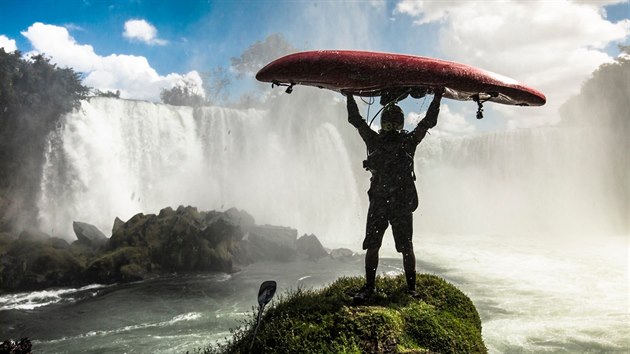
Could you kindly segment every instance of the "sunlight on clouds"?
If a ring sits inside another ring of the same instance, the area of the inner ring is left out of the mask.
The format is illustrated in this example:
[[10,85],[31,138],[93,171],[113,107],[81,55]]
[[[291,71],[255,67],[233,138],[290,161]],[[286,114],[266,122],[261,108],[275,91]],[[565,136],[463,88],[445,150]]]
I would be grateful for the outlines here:
[[[451,111],[447,104],[442,103],[440,107],[440,113],[438,119],[438,123],[436,127],[430,130],[431,134],[437,137],[452,136],[462,136],[471,134],[476,131],[475,126],[466,120],[464,116],[460,114]],[[406,116],[406,122],[413,130],[420,121],[426,115],[426,111],[421,113],[411,112]]]
[[309,37],[308,48],[373,50],[379,47],[382,36],[379,32],[380,25],[375,27],[374,23],[384,23],[390,21],[390,16],[383,1],[372,1],[368,3],[360,1],[347,1],[331,2],[326,6],[309,6],[304,8],[299,23],[306,28],[307,32],[315,35]]
[[10,39],[4,35],[0,35],[0,48],[4,48],[5,52],[9,53],[13,52],[17,49],[15,40]]
[[[446,59],[458,61],[512,77],[545,93],[549,100],[540,113],[546,119],[533,119],[527,118],[527,122],[513,123],[512,127],[531,124],[553,123],[557,118],[557,110],[562,103],[578,92],[582,83],[599,65],[614,60],[604,50],[609,44],[625,40],[630,33],[630,20],[615,22],[607,21],[604,6],[624,1],[524,1],[508,0],[481,7],[478,2],[450,1],[418,1],[404,0],[396,5],[396,12],[409,15],[416,19],[416,24],[439,22],[441,26],[439,33],[441,51]],[[510,109],[515,115],[520,113]]]
[[196,71],[192,71],[185,75],[171,74],[164,76],[159,75],[150,65],[145,57],[129,55],[114,54],[107,56],[100,56],[95,53],[92,46],[78,44],[65,27],[35,23],[22,33],[31,43],[35,50],[27,55],[42,53],[51,57],[51,62],[64,67],[69,67],[84,74],[84,84],[102,91],[113,91],[120,90],[122,98],[143,99],[153,101],[159,101],[159,94],[163,88],[170,88],[182,81],[188,81],[198,85],[198,91],[203,92],[201,85],[201,77]]
[[152,25],[146,21],[141,19],[135,19],[133,20],[129,20],[125,23],[124,28],[123,36],[131,40],[137,40],[145,43],[151,45],[163,45],[167,44],[167,41],[157,38],[157,29]]

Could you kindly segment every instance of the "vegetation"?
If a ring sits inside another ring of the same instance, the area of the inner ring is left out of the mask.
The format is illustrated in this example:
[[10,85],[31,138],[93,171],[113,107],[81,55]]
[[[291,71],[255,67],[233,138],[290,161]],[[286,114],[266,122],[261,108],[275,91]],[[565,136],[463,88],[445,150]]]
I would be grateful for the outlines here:
[[69,68],[59,68],[43,55],[38,55],[25,59],[19,51],[7,53],[0,47],[0,230],[14,229],[19,224],[33,224],[36,210],[35,199],[40,180],[46,137],[56,126],[62,116],[79,106],[79,101],[87,96],[89,89],[81,84],[80,75]]
[[160,97],[163,103],[178,106],[183,106],[198,107],[206,104],[205,98],[200,94],[197,91],[194,83],[189,81],[185,81],[169,89],[163,89],[160,94]]
[[[341,278],[329,286],[319,290],[309,290],[299,289],[280,298],[264,315],[253,349],[254,353],[459,353],[487,353],[481,334],[481,323],[477,312],[470,299],[453,286],[437,276],[423,274],[418,276],[419,298],[413,298],[407,294],[404,275],[393,277],[380,277],[376,280],[379,292],[364,305],[352,306],[352,297],[364,283],[362,278]],[[255,324],[255,316],[250,317],[241,327],[233,331],[233,338],[224,344],[199,350],[203,353],[244,353],[249,351]]]

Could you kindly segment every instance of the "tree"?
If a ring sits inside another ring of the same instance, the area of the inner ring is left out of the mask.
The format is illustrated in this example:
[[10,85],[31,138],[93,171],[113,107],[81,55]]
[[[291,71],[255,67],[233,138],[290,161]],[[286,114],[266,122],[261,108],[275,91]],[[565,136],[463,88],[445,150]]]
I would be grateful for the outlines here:
[[190,81],[183,81],[169,89],[163,89],[160,94],[160,97],[163,103],[178,106],[184,106],[197,107],[205,105],[206,101],[203,96],[198,93],[194,83]]
[[228,89],[232,82],[228,70],[223,67],[219,67],[210,72],[205,72],[201,73],[203,83],[208,103],[213,104],[225,103],[227,101]]
[[43,55],[36,55],[29,58],[23,58],[20,52],[7,53],[0,47],[0,230],[16,228],[21,223],[36,224],[36,199],[40,183],[46,137],[56,126],[63,115],[79,107],[81,99],[88,97],[89,89],[81,84],[80,75],[69,68],[59,68]]
[[238,78],[241,78],[245,75],[253,75],[265,65],[275,59],[298,50],[286,40],[282,34],[278,33],[274,33],[265,38],[263,41],[258,41],[253,44],[241,54],[241,56],[237,58],[234,57],[230,59],[232,68],[236,72],[238,73]]

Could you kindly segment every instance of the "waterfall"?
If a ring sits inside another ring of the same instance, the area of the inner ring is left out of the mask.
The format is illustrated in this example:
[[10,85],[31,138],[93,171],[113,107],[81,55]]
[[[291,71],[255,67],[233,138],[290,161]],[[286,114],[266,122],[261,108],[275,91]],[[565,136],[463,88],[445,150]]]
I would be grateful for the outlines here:
[[[216,107],[193,108],[107,98],[95,98],[82,102],[81,108],[65,117],[55,132],[49,136],[38,204],[41,229],[59,237],[72,238],[72,220],[92,223],[108,234],[116,217],[126,220],[138,212],[155,213],[165,206],[192,205],[202,210],[223,210],[233,207],[245,210],[254,216],[257,222],[294,227],[301,233],[315,233],[325,245],[358,248],[364,233],[369,174],[360,168],[366,150],[355,129],[348,124],[343,100],[325,91],[298,90],[292,94],[271,97],[264,109],[235,109]],[[585,128],[549,127],[512,132],[497,132],[457,138],[436,138],[428,135],[418,148],[416,160],[420,206],[414,218],[416,234],[426,232],[445,232],[497,234],[604,233],[627,230],[627,202],[612,181],[604,135]]]
[[425,202],[421,228],[463,233],[487,233],[548,236],[552,234],[581,235],[594,235],[628,233],[628,200],[622,180],[615,176],[615,171],[626,171],[617,174],[628,174],[628,164],[619,164],[607,143],[609,132],[592,128],[551,127],[488,133],[467,137],[434,139],[427,137],[420,149],[418,163],[422,198]]
[[245,210],[254,216],[259,224],[266,223],[296,227],[300,233],[315,233],[324,242],[349,245],[355,241],[341,235],[360,237],[364,199],[355,178],[353,163],[346,142],[336,126],[348,124],[337,117],[344,114],[346,108],[332,101],[321,104],[319,111],[330,110],[330,119],[311,119],[295,116],[279,105],[268,110],[240,110],[216,107],[192,108],[116,99],[95,98],[83,102],[80,109],[66,116],[48,141],[39,203],[41,228],[55,235],[72,238],[72,220],[93,223],[107,234],[116,216],[126,220],[138,212],[154,213],[167,206],[191,205],[203,210],[223,210],[233,207]]

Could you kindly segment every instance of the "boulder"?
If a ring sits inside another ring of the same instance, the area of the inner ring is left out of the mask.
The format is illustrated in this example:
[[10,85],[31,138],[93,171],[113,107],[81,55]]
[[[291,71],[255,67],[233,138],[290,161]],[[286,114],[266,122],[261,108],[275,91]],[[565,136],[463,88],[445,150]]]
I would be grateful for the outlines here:
[[328,255],[328,254],[316,236],[312,234],[308,235],[305,234],[296,241],[297,252],[301,254],[306,256],[310,259],[319,259]]
[[50,238],[51,246],[55,249],[62,249],[60,250],[70,249],[71,246],[70,245],[66,240],[56,237],[52,237]]
[[235,255],[242,262],[245,260],[244,264],[261,261],[276,261],[283,262],[295,260],[297,256],[296,242],[297,236],[297,230],[287,227],[267,225],[261,226],[252,226],[249,230],[248,234],[240,244]]
[[[197,208],[180,206],[175,211],[171,208],[164,208],[157,214],[137,214],[125,223],[116,228],[110,240],[110,253],[122,248],[131,247],[147,250],[148,260],[142,264],[137,262],[144,270],[146,263],[154,264],[154,269],[165,271],[215,271],[232,272],[233,257],[232,253],[236,245],[243,237],[244,233],[237,220],[221,212],[212,211],[208,212],[199,212]],[[116,263],[117,270],[110,273],[116,278],[125,277],[129,278],[142,273],[137,271],[135,266],[128,269],[127,275],[123,275],[119,268],[131,263],[120,264]],[[103,274],[102,268],[112,263],[106,262],[98,267]]]
[[116,217],[113,224],[112,231],[112,236],[118,229],[119,228],[125,224],[120,218]]
[[0,257],[0,289],[13,291],[18,290],[37,290],[49,287],[81,284],[84,268],[81,262],[67,249],[54,248],[49,240],[45,242],[34,242],[25,236],[11,243]]
[[48,242],[50,239],[50,235],[47,234],[41,231],[33,229],[25,229],[25,230],[21,232],[18,238],[20,241],[35,242]]
[[351,250],[347,248],[340,248],[336,249],[332,249],[330,253],[330,257],[334,259],[341,259],[353,257],[355,253]]
[[245,228],[249,228],[255,226],[255,218],[248,213],[244,211],[239,210],[235,208],[231,208],[225,211],[225,215],[236,222],[239,225]]
[[98,248],[108,243],[108,239],[99,229],[92,225],[87,223],[79,222],[74,221],[73,224],[73,229],[77,238],[79,242],[93,247]]
[[280,247],[296,250],[297,230],[289,227],[269,225],[263,225],[250,228],[250,235],[251,235],[265,241],[276,245]]

